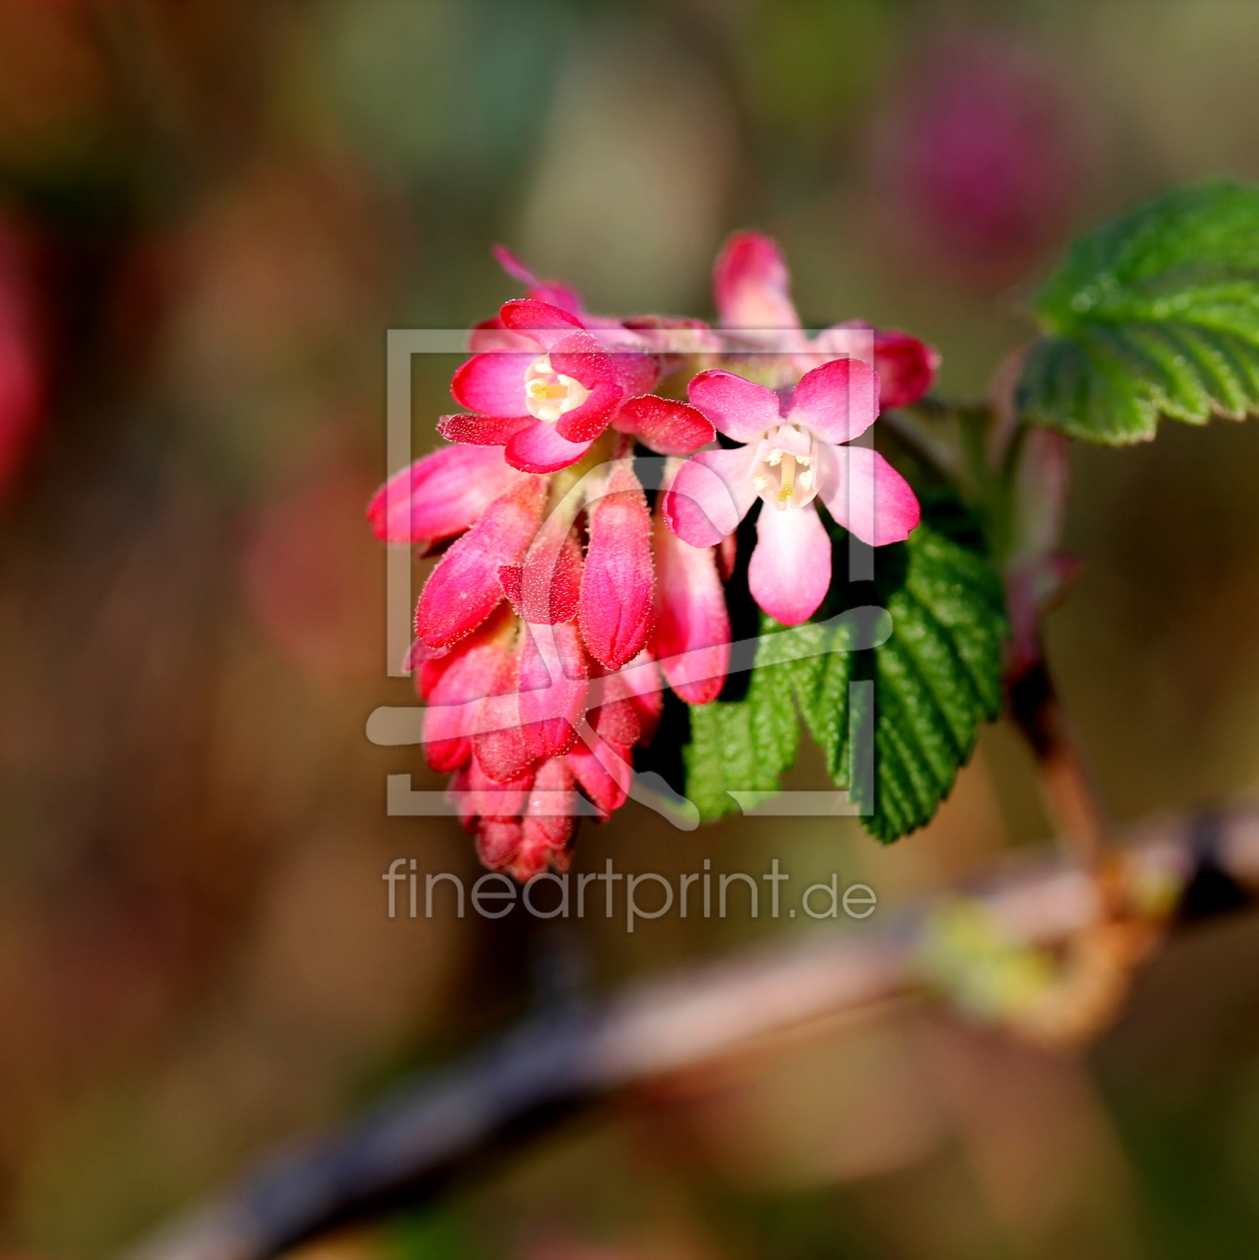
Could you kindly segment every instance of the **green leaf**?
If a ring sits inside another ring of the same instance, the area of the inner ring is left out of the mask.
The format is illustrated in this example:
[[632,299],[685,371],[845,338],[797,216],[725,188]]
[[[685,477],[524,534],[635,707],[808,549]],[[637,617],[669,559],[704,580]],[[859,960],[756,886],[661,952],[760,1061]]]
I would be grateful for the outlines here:
[[1073,436],[1101,443],[1122,444],[1153,438],[1160,415],[1200,425],[1214,414],[1239,419],[1259,411],[1259,189],[1228,183],[1215,183],[1167,194],[1129,216],[1080,239],[1033,304],[1047,332],[1029,351],[1018,389],[1019,414],[1031,422],[1054,426]]
[[[690,708],[691,740],[683,752],[687,775],[687,796],[694,802],[704,820],[712,820],[738,810],[739,805],[729,791],[777,792],[780,775],[794,763],[800,734],[792,701],[791,664],[755,667],[745,700],[735,703],[720,701]],[[758,663],[764,656],[767,640],[762,640],[757,649]]]
[[[857,625],[835,615],[868,599],[841,585],[818,615],[819,621],[787,632],[766,616],[746,698],[690,708],[692,742],[685,750],[687,794],[707,820],[733,812],[739,807],[730,792],[774,793],[782,773],[794,763],[798,747],[797,709],[824,755],[829,774],[863,808],[862,825],[880,840],[891,841],[929,821],[972,752],[980,718],[995,719],[1001,708],[1001,650],[1006,628],[1001,581],[985,557],[924,523],[900,549],[880,549],[881,561],[895,576],[893,589],[883,593],[893,626],[891,635],[875,649],[847,650],[859,642]],[[873,728],[874,773],[862,772],[862,740],[852,736]],[[846,555],[845,534],[836,549]]]

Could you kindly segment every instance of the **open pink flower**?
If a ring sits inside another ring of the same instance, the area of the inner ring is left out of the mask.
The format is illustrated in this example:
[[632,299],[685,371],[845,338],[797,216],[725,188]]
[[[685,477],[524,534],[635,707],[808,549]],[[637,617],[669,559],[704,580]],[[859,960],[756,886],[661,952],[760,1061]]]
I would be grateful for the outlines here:
[[873,363],[880,380],[880,408],[904,407],[917,400],[931,387],[940,359],[933,347],[903,332],[878,329],[861,321],[850,321],[828,328],[810,340],[804,333],[790,294],[790,273],[775,241],[756,232],[737,232],[728,240],[714,266],[715,300],[722,328],[745,331],[744,339],[754,348],[776,349],[797,359],[803,369],[853,353],[853,330],[870,332]]
[[[612,349],[606,332],[597,338],[575,314],[545,302],[527,298],[504,303],[498,319],[497,341],[464,363],[457,371],[450,387],[457,401],[474,413],[442,417],[437,428],[450,441],[504,447],[507,464],[530,473],[551,473],[578,461],[610,423],[664,454],[686,454],[712,439],[711,425],[690,406],[650,395],[659,373],[657,363],[633,332],[622,328]],[[484,334],[475,344],[488,345]]]
[[748,569],[751,593],[761,607],[782,624],[793,625],[807,620],[823,601],[831,580],[831,545],[813,501],[820,498],[834,519],[864,542],[877,546],[904,540],[919,522],[919,504],[909,484],[873,449],[841,445],[860,435],[876,420],[880,382],[873,369],[858,360],[835,359],[803,375],[785,407],[779,393],[723,370],[700,373],[690,384],[689,398],[724,434],[747,445],[698,453],[684,463],[666,497],[664,511],[669,525],[682,540],[696,547],[711,547],[733,532],[758,497],[765,503],[758,520],[758,541]]

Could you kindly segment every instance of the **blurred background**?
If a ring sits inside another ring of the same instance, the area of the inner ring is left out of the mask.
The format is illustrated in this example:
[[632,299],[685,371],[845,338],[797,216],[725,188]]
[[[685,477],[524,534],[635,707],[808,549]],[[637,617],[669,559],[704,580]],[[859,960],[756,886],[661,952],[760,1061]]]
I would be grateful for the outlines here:
[[[558,945],[534,920],[387,919],[380,874],[394,857],[472,875],[471,846],[453,821],[385,817],[386,774],[434,788],[416,750],[372,747],[363,724],[375,705],[409,703],[410,683],[384,675],[383,557],[362,512],[383,471],[385,329],[466,326],[518,292],[489,259],[495,241],[583,289],[593,310],[709,315],[708,267],[726,232],[754,225],[782,241],[807,323],[859,317],[917,333],[943,351],[942,391],[972,396],[1031,330],[1019,307],[1070,235],[1171,186],[1209,176],[1259,177],[1259,5],[1228,0],[0,0],[0,1254],[89,1258],[112,1253],[280,1145],[348,1115],[404,1074],[450,1058],[529,1007]],[[1118,1026],[1084,1056],[1049,1056],[926,1004],[907,1004],[567,1130],[446,1203],[315,1247],[359,1260],[546,1260],[1252,1256],[1259,1227],[1259,924],[1243,917],[1181,940],[1147,970]],[[1086,564],[1072,602],[1051,620],[1050,656],[1118,823],[1259,788],[1259,426],[1217,422],[1200,432],[1166,423],[1155,444],[1132,451],[1077,450],[1069,546]],[[993,727],[934,825],[886,851],[841,820],[732,821],[684,835],[634,805],[580,839],[577,868],[760,870],[776,855],[795,878],[866,879],[890,906],[1048,836],[1027,758],[1011,729]],[[767,935],[771,923],[664,918],[628,934],[598,918],[574,927],[559,952],[580,955],[595,991]],[[417,366],[416,452],[432,443],[453,361]],[[794,782],[820,782],[807,757]]]

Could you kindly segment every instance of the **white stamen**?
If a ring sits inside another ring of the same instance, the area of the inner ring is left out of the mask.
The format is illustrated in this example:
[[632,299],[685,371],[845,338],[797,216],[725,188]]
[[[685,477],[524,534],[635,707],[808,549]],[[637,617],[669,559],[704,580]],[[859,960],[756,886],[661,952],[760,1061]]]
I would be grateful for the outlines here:
[[[818,470],[817,464],[818,452],[814,437],[809,430],[784,425],[765,434],[759,446],[759,458],[752,470],[752,487],[768,506],[777,510],[799,509],[808,505],[817,494]],[[791,447],[805,447],[805,453],[798,454]],[[774,445],[780,439],[784,445]]]
[[580,406],[588,399],[590,391],[574,378],[554,371],[548,355],[544,354],[534,361],[526,370],[524,383],[526,407],[532,415],[548,423],[555,423],[563,414]]

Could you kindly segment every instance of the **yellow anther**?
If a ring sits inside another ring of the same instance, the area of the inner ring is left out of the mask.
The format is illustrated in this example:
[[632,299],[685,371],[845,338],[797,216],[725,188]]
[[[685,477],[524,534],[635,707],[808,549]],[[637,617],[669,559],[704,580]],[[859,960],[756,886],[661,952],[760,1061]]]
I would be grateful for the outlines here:
[[783,452],[781,463],[782,470],[780,486],[777,497],[781,503],[788,503],[794,495],[795,485],[796,460],[793,455]]
[[530,364],[525,373],[525,402],[530,414],[548,423],[554,423],[565,413],[579,407],[588,399],[590,391],[574,378],[554,371],[548,355],[543,355]]

